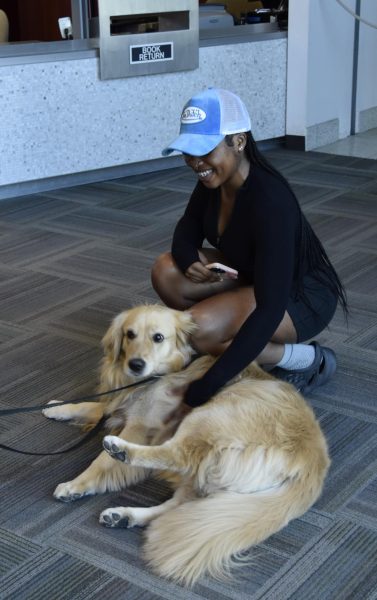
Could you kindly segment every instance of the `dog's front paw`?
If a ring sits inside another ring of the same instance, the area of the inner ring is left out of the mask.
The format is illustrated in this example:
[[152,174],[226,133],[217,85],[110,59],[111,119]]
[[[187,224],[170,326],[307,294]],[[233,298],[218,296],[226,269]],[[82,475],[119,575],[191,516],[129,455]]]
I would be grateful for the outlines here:
[[99,522],[106,527],[111,528],[127,528],[132,527],[132,523],[130,521],[130,517],[126,508],[122,507],[117,507],[104,510],[100,515]]
[[111,457],[116,459],[127,464],[131,463],[130,462],[130,458],[125,442],[118,437],[113,435],[109,435],[104,438],[103,442],[103,446],[106,451]]
[[[42,410],[42,414],[47,418],[55,420],[62,421],[69,420],[70,416],[67,413],[65,405],[59,406],[61,401],[55,400],[51,400],[48,404],[46,408]],[[48,405],[53,405],[49,408]]]
[[71,502],[82,498],[89,495],[93,495],[95,492],[83,487],[82,485],[77,484],[73,481],[70,482],[62,483],[57,486],[54,492],[53,496],[58,500],[64,502]]

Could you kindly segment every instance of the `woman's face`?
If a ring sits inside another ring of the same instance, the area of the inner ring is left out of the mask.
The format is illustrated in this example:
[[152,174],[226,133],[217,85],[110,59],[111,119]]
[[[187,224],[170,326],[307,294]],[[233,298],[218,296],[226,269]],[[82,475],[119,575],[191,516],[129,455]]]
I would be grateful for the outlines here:
[[197,175],[200,181],[207,187],[213,189],[223,185],[229,185],[236,188],[240,187],[247,177],[249,170],[249,162],[245,154],[244,150],[246,143],[246,134],[235,134],[233,137],[233,146],[229,146],[224,140],[208,154],[200,157],[192,156],[188,154],[183,155],[187,165],[192,168]]

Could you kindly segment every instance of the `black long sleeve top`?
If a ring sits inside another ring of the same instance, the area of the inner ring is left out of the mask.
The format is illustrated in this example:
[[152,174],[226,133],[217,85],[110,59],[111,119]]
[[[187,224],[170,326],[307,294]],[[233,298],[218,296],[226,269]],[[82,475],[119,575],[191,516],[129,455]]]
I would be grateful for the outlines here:
[[172,254],[180,269],[185,272],[192,263],[199,260],[198,250],[206,239],[224,255],[227,264],[247,276],[254,287],[256,307],[244,323],[229,346],[205,375],[189,387],[185,400],[190,406],[197,406],[205,402],[232,378],[257,357],[274,334],[286,311],[289,296],[293,287],[299,248],[301,212],[295,197],[286,184],[276,176],[256,165],[252,165],[248,177],[237,193],[232,215],[222,235],[218,235],[218,224],[220,205],[220,189],[210,190],[200,182],[196,185],[183,216],[177,224],[173,238]]

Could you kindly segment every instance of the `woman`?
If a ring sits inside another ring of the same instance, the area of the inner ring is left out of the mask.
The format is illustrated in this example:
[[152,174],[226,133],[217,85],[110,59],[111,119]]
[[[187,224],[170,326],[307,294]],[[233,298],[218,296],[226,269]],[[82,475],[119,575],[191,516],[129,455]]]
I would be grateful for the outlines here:
[[[187,164],[198,175],[198,181],[184,214],[176,226],[171,253],[165,253],[157,259],[152,271],[153,286],[165,304],[179,310],[190,310],[199,329],[192,337],[193,346],[198,352],[219,355],[219,359],[203,378],[191,384],[183,397],[187,406],[194,407],[204,403],[220,388],[254,360],[282,379],[289,381],[305,394],[326,382],[336,369],[336,359],[333,351],[316,343],[301,344],[323,330],[333,317],[338,301],[347,309],[344,289],[321,244],[302,213],[296,198],[288,183],[260,154],[251,134],[250,119],[243,101],[230,91],[210,88],[190,99],[182,111],[180,135],[162,154],[181,151]],[[227,278],[205,266],[216,261],[236,269],[239,274],[236,280]],[[205,239],[211,244],[212,248],[202,247]]]

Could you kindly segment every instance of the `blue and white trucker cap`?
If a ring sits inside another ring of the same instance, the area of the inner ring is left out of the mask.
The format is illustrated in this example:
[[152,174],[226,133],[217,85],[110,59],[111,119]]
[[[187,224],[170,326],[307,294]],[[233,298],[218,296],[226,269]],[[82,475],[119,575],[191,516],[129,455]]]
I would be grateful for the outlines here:
[[176,151],[195,156],[204,156],[210,152],[229,134],[251,131],[251,124],[248,112],[243,102],[238,96],[231,92],[223,89],[209,88],[191,98],[184,107],[181,116],[180,135],[166,148],[162,151],[162,155],[166,156]]

